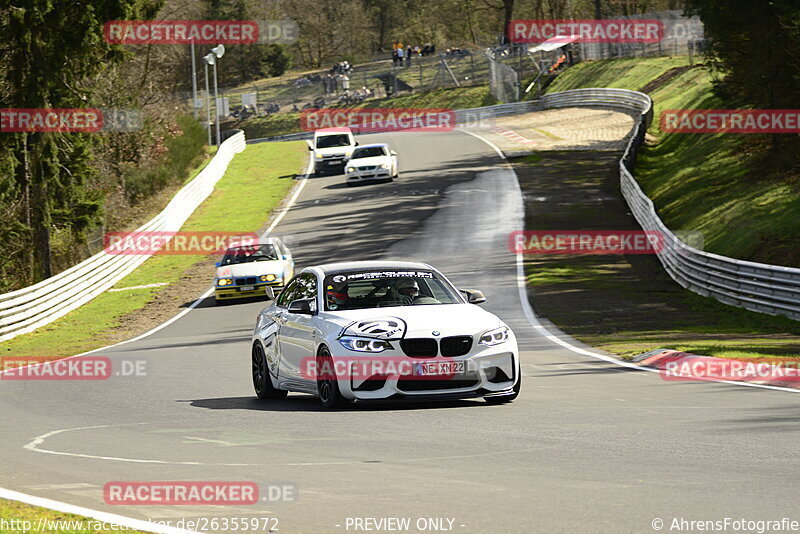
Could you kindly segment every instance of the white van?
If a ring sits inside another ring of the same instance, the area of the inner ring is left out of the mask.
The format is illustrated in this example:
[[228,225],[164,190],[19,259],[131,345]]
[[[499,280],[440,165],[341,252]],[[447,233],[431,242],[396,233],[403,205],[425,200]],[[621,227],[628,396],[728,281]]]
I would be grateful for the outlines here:
[[309,150],[313,152],[315,174],[320,175],[332,169],[341,172],[344,168],[355,147],[358,145],[350,128],[342,127],[321,129],[315,131],[313,141],[309,142]]

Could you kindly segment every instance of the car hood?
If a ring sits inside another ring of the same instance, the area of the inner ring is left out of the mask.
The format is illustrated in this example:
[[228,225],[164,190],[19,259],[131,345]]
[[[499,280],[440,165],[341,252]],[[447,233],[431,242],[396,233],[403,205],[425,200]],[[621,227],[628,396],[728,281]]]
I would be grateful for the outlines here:
[[365,158],[351,159],[349,163],[354,166],[376,166],[382,164],[388,164],[390,160],[388,156],[375,156]]
[[[405,331],[405,337],[430,337],[433,331],[438,331],[441,336],[456,335],[474,335],[504,325],[498,317],[474,304],[442,304],[436,305],[402,306],[372,309],[325,312],[325,317],[343,328],[349,327],[348,334],[395,339],[404,335],[396,332],[392,322],[395,318],[401,320],[400,328]],[[382,335],[381,331],[389,331],[388,335]]]
[[234,277],[257,276],[269,274],[281,274],[283,270],[282,260],[271,260],[269,261],[262,261],[228,265],[217,267],[216,274],[216,278]]

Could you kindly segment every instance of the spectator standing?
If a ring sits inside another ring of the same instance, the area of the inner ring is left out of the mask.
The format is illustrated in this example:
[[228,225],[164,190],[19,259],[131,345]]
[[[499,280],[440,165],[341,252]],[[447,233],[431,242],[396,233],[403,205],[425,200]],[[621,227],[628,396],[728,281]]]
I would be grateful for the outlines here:
[[411,45],[408,45],[406,51],[406,66],[410,67],[411,65],[412,55],[413,51]]
[[404,60],[405,51],[401,43],[400,43],[397,50],[398,66],[403,66]]

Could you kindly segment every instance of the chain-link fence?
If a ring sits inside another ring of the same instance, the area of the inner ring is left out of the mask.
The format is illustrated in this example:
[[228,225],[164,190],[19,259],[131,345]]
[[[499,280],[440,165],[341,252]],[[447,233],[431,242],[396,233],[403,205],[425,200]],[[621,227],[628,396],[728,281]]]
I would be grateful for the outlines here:
[[[665,11],[625,17],[615,17],[620,20],[659,20],[664,28],[663,40],[653,43],[583,43],[579,41],[553,49],[543,50],[533,44],[516,44],[486,48],[486,53],[489,65],[491,94],[504,103],[517,101],[531,91],[536,96],[541,96],[543,88],[562,71],[577,62],[589,60],[680,55],[690,56],[690,63],[703,54],[704,42],[704,26],[698,17],[684,17],[681,11]],[[516,83],[515,89],[510,88]]]
[[574,46],[581,60],[590,60],[639,57],[651,57],[675,55],[697,55],[702,54],[704,46],[704,27],[699,17],[684,17],[682,11],[666,11],[625,17],[615,17],[622,20],[659,20],[664,26],[664,38],[655,43],[576,43]]
[[[230,113],[235,117],[295,111],[339,105],[356,104],[366,99],[390,97],[435,89],[481,85],[487,84],[490,78],[489,62],[483,53],[460,49],[449,49],[443,52],[424,56],[415,55],[398,63],[390,59],[354,66],[341,63],[328,70],[314,71],[290,78],[268,79],[257,83],[219,89],[220,97],[228,98]],[[202,91],[197,98],[205,113],[205,95]]]
[[[487,58],[490,68],[490,89],[491,93],[499,102],[503,103],[516,102],[520,100],[520,72],[522,68],[521,64],[519,71],[504,62],[493,54],[491,50],[487,50]],[[518,53],[518,57],[522,60],[523,56]]]

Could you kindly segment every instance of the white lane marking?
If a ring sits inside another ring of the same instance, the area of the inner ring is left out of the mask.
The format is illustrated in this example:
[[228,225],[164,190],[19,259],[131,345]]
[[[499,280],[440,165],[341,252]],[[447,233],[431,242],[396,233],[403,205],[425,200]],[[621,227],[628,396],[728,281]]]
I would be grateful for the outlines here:
[[[575,353],[585,355],[624,367],[659,374],[660,370],[639,365],[578,347],[559,337],[549,332],[536,316],[528,300],[526,279],[523,262],[523,257],[521,253],[516,253],[517,283],[520,303],[528,322],[546,338],[552,342],[561,346]],[[721,383],[796,393],[800,393],[800,390],[776,386],[703,377],[699,377],[698,381],[716,382]],[[484,142],[498,154],[514,177],[514,184],[519,189],[519,198],[523,198],[518,178],[512,166],[500,148],[490,141],[475,133],[462,129],[458,129]]]
[[[30,451],[63,456],[67,456],[91,459],[107,460],[134,463],[162,464],[167,465],[186,465],[209,466],[231,466],[235,467],[250,466],[260,466],[265,464],[233,463],[211,463],[184,461],[168,461],[149,459],[139,459],[107,456],[91,455],[87,454],[58,451],[40,448],[39,446],[43,444],[45,440],[55,435],[67,432],[87,430],[120,426],[130,426],[128,425],[99,425],[93,426],[63,429],[49,432],[36,437],[29,443],[23,446],[23,448]],[[134,425],[142,425],[148,423],[134,423]]]
[[33,496],[8,489],[0,488],[0,498],[11,500],[70,514],[86,517],[103,522],[123,526],[130,529],[163,534],[185,534],[198,532],[158,524],[149,521],[139,520],[123,516],[95,510],[45,498]]
[[237,444],[235,443],[228,442],[221,440],[208,439],[199,437],[187,436],[183,436],[183,439],[185,439],[202,442],[206,443],[219,444],[225,446],[237,446]]
[[168,285],[168,283],[155,283],[149,284],[136,286],[132,286],[121,288],[116,288],[108,289],[107,292],[115,292],[133,290],[149,288],[158,287]]

